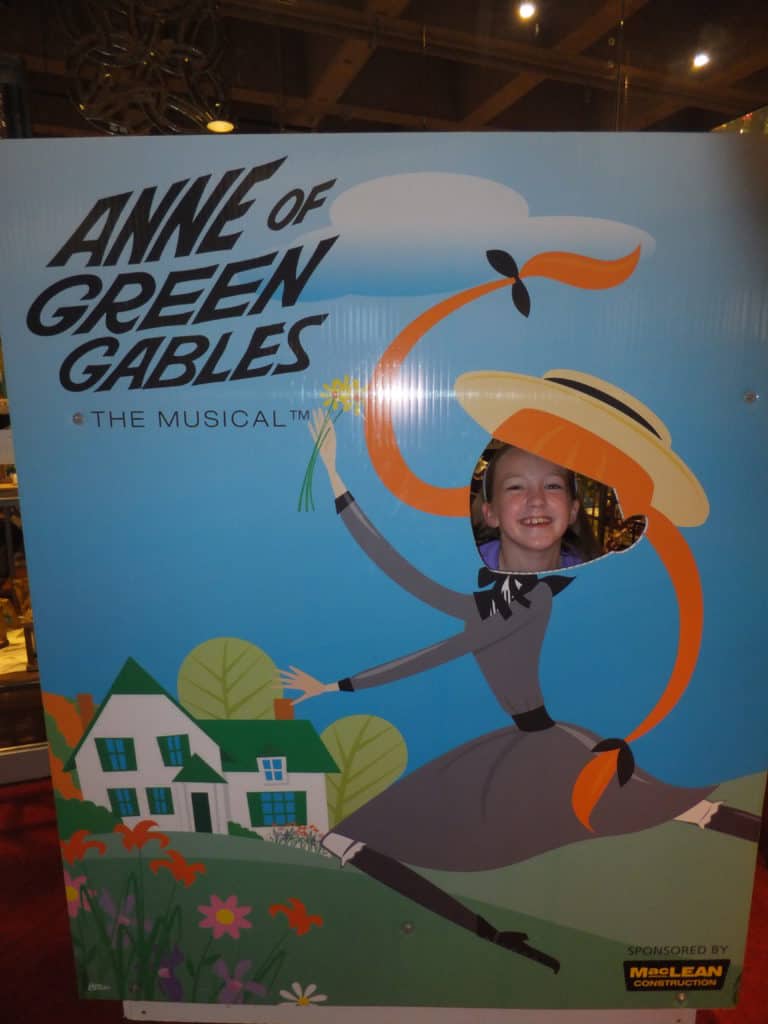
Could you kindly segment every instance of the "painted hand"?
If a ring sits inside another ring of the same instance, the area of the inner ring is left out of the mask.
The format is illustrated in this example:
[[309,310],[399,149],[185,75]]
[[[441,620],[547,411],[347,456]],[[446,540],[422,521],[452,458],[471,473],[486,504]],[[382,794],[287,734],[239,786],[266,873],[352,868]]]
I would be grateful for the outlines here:
[[317,446],[320,457],[329,475],[334,475],[336,468],[336,451],[337,445],[335,427],[326,412],[317,408],[312,414],[309,429],[314,442]]
[[310,433],[316,446],[320,457],[326,469],[334,496],[338,498],[347,488],[336,470],[336,457],[337,439],[334,425],[327,411],[318,409],[313,412],[309,427]]
[[334,683],[323,683],[307,673],[293,666],[279,670],[282,684],[284,689],[301,690],[303,695],[292,700],[294,705],[308,699],[338,690],[338,685]]

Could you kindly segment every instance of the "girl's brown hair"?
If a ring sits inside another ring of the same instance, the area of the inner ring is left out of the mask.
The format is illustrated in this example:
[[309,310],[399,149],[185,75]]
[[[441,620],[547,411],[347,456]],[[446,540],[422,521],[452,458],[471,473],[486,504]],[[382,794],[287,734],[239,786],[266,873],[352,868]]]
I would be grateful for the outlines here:
[[[576,473],[566,467],[560,466],[564,473],[570,497],[579,501],[579,508],[575,522],[568,527],[562,539],[562,547],[579,558],[583,562],[591,561],[604,553],[593,532],[590,522],[580,498]],[[515,445],[501,442],[491,453],[482,476],[482,483],[476,501],[488,503],[493,497],[496,467],[502,456],[508,452],[526,452]],[[476,511],[472,518],[474,523],[477,517]]]

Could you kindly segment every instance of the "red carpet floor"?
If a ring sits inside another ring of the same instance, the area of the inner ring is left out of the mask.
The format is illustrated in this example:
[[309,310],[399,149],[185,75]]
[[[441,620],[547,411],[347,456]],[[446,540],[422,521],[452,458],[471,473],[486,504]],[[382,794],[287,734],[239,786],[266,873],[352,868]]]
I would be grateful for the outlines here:
[[[79,1000],[76,995],[69,929],[65,904],[51,786],[49,779],[2,787],[0,797],[0,1020],[13,1024],[115,1024],[123,1019],[120,1003]],[[761,856],[757,877],[740,1005],[735,1010],[699,1011],[696,1024],[768,1024],[768,868]]]

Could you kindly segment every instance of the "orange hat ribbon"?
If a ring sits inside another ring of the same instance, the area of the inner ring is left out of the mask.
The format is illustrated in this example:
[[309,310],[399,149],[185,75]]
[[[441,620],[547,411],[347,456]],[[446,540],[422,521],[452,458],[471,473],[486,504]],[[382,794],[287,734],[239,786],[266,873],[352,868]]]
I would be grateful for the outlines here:
[[[416,317],[393,340],[376,364],[367,389],[365,432],[367,446],[372,463],[381,480],[396,497],[414,508],[432,514],[462,517],[468,515],[469,487],[444,488],[430,484],[413,473],[400,452],[391,416],[399,401],[400,370],[405,359],[427,332],[460,308],[494,291],[515,284],[517,278],[503,278],[475,286],[442,300]],[[599,289],[615,287],[627,280],[636,268],[640,255],[639,245],[633,252],[616,260],[600,260],[573,253],[561,252],[541,253],[531,258],[522,268],[519,277],[546,277],[578,288]]]
[[[698,659],[703,629],[703,593],[697,565],[691,550],[680,532],[669,519],[652,506],[653,483],[649,475],[631,458],[604,439],[553,414],[537,410],[522,410],[511,417],[494,432],[500,440],[516,445],[614,488],[619,496],[625,516],[645,514],[647,521],[646,535],[664,564],[674,587],[679,612],[678,645],[675,661],[667,685],[649,714],[624,739],[628,743],[640,738],[661,722],[677,704],[689,684]],[[597,753],[579,774],[572,791],[572,804],[575,814],[585,827],[591,830],[590,815],[617,771],[618,749]]]

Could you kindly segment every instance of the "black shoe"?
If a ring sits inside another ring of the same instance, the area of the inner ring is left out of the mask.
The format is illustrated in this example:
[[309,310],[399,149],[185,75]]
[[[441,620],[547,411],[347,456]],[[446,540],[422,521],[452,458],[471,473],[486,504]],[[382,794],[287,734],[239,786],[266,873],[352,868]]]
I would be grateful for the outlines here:
[[517,945],[527,942],[528,937],[527,933],[512,931],[496,931],[491,940],[496,944],[506,948],[514,949]]
[[735,837],[754,842],[758,842],[760,838],[762,820],[759,816],[723,804],[719,807],[705,827],[712,831],[718,831]]
[[526,943],[527,935],[523,933],[511,931],[498,932],[492,941],[503,948],[533,960],[551,969],[555,974],[559,973],[560,965],[558,960]]
[[477,929],[478,936],[519,955],[529,958],[550,968],[556,975],[559,971],[560,965],[558,960],[539,950],[527,944],[528,934],[523,932],[511,931],[499,931],[483,919],[479,917]]

